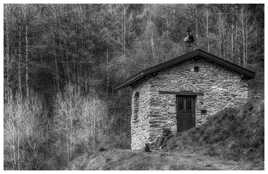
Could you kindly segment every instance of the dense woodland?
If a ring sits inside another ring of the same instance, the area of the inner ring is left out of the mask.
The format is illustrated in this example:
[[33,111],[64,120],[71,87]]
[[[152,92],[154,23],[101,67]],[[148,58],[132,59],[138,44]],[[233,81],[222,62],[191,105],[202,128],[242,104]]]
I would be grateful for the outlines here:
[[183,54],[186,50],[183,40],[186,35],[187,28],[191,29],[195,38],[195,47],[200,48],[242,66],[251,68],[264,61],[264,5],[218,4],[177,4],[163,5],[141,4],[75,4],[61,5],[13,4],[5,4],[4,9],[4,139],[4,152],[5,168],[14,169],[58,169],[64,167],[69,161],[86,152],[90,153],[101,148],[129,148],[130,140],[130,88],[115,92],[114,87],[131,75],[143,69]]

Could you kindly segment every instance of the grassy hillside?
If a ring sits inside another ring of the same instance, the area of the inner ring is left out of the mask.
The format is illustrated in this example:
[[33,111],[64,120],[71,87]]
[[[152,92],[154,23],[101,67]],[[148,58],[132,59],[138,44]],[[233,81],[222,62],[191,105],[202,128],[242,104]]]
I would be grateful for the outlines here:
[[228,108],[209,118],[209,120],[203,125],[177,135],[169,140],[165,150],[172,151],[181,151],[185,150],[198,151],[211,156],[216,156],[224,159],[233,160],[246,160],[255,163],[262,163],[259,165],[263,165],[264,155],[264,74],[263,63],[259,63],[251,66],[250,68],[254,69],[256,73],[255,78],[249,81],[250,93],[249,92],[250,98],[247,104],[238,109]]
[[203,169],[207,170],[212,169],[228,170],[233,169],[263,169],[264,165],[263,161],[264,157],[264,104],[262,100],[256,100],[250,102],[239,110],[231,109],[226,109],[210,118],[207,123],[199,127],[197,127],[171,138],[167,143],[166,148],[160,151],[155,151],[148,153],[142,151],[136,152],[132,152],[129,150],[124,150],[116,149],[99,152],[92,154],[85,154],[75,159],[69,164],[68,169],[80,169],[129,170],[146,170],[169,169],[186,170]]
[[201,151],[205,154],[213,156],[219,156],[227,159],[238,160],[247,160],[256,161],[263,160],[264,156],[264,104],[262,100],[255,100],[250,102],[243,106],[241,110],[231,109],[226,109],[218,113],[212,117],[203,125],[199,127],[194,128],[188,131],[178,135],[170,139],[167,143],[166,150],[178,151],[179,150],[190,149],[194,151]]
[[206,123],[201,126],[193,128],[170,138],[167,142],[165,148],[160,151],[155,151],[148,153],[141,151],[137,152],[133,152],[129,150],[122,150],[118,149],[108,150],[91,154],[85,154],[75,159],[68,164],[68,169],[124,169],[145,169],[176,169],[180,170],[197,169],[248,169],[264,169],[264,89],[263,66],[259,64],[251,67],[257,70],[255,78],[248,82],[251,90],[249,102],[239,109],[228,108],[210,117]]
[[245,161],[241,161],[225,160],[214,157],[209,156],[194,152],[195,153],[186,151],[182,152],[170,152],[158,151],[149,153],[143,152],[132,152],[129,150],[115,149],[110,151],[99,152],[92,155],[85,154],[76,159],[72,161],[66,169],[93,170],[222,170],[241,169],[239,170],[248,169],[261,169],[264,167],[262,165],[258,165]]

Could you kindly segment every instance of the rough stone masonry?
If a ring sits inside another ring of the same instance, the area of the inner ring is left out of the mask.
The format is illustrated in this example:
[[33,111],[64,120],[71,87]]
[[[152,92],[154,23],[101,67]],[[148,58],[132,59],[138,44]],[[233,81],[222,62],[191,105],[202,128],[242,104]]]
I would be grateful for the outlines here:
[[[161,91],[189,91],[202,94],[196,96],[195,111],[195,125],[198,126],[204,123],[208,117],[227,107],[238,107],[247,102],[248,94],[248,88],[247,81],[242,79],[239,73],[228,70],[222,66],[200,59],[196,61],[190,60],[171,68],[166,69],[157,73],[156,75],[137,84],[133,87],[132,102],[131,131],[131,148],[134,150],[144,148],[145,143],[154,143],[159,136],[161,135],[163,128],[170,128],[174,134],[177,132],[176,106],[176,94],[169,94],[161,93]],[[194,70],[198,67],[198,71]],[[207,112],[202,112],[203,109]]]

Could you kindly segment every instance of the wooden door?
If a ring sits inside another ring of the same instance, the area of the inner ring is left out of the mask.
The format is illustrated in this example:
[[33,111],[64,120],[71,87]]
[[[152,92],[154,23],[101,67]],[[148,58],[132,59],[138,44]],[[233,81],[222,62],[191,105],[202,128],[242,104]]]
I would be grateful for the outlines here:
[[189,129],[195,126],[195,102],[196,96],[188,95],[179,95],[176,97],[177,109],[177,130],[180,131],[184,131]]

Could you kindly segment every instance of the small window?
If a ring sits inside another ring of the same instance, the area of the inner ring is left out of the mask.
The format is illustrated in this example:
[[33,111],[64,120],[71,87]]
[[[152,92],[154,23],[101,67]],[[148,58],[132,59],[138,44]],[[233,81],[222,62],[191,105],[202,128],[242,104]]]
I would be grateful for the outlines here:
[[201,114],[204,115],[202,114],[207,114],[207,110],[203,109],[202,111],[201,109]]
[[199,72],[199,67],[198,66],[194,66],[194,72]]
[[138,118],[139,104],[139,92],[136,92],[134,96],[134,109],[133,107],[134,111],[134,120],[137,120]]

